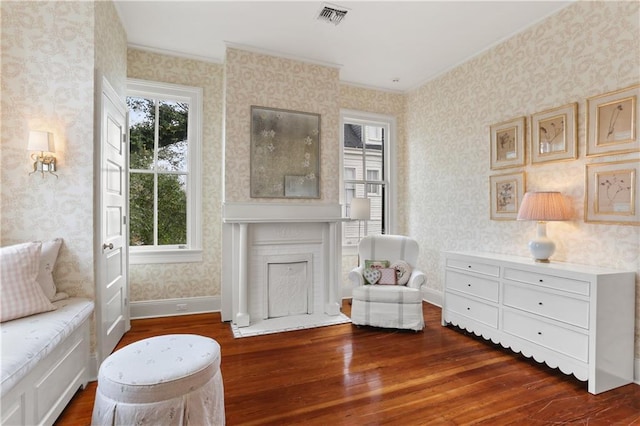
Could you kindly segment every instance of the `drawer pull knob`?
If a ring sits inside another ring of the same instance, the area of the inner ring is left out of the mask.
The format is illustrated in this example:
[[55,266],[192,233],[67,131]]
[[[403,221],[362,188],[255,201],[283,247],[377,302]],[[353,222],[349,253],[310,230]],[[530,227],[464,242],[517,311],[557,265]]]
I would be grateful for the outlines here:
[[540,306],[543,306],[543,302],[538,302],[539,307]]
[[472,268],[472,266],[470,265],[468,265],[468,268]]
[[540,331],[537,332],[538,335],[542,335],[542,332]]
[[542,283],[545,281],[543,279],[539,279],[539,282]]
[[470,307],[467,307],[467,310],[470,310]]
[[469,283],[466,285],[469,287],[471,287],[471,284]]

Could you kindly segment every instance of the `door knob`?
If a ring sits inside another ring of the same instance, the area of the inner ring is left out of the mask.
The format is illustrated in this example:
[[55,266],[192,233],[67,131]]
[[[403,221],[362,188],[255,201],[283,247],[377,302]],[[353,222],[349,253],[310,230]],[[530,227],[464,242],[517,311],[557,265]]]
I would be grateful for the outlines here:
[[114,246],[113,243],[109,243],[109,244],[104,243],[103,246],[103,250],[108,249],[113,249]]

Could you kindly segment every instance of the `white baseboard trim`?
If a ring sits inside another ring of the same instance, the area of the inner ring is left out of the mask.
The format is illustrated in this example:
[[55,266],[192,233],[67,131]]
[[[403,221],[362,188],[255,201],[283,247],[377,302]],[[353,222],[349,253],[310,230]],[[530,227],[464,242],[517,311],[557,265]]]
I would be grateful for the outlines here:
[[424,287],[422,289],[422,294],[423,300],[439,307],[442,307],[443,295],[444,294],[440,291]]
[[138,301],[130,303],[130,319],[139,319],[161,317],[185,315],[214,312],[219,312],[221,308],[221,296],[206,296],[204,297],[198,297],[180,298],[156,300]]
[[89,380],[90,382],[95,381],[97,381],[98,373],[99,365],[98,367],[97,355],[96,353],[92,353],[91,355],[90,353],[89,364]]

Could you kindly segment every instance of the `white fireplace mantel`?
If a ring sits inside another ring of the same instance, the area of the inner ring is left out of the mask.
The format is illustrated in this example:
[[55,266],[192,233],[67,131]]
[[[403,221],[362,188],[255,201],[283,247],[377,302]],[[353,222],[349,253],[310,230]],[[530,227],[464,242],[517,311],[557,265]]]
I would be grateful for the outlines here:
[[341,229],[339,225],[344,219],[341,215],[341,206],[337,204],[299,203],[271,203],[248,202],[244,203],[227,203],[223,204],[222,321],[231,321],[240,327],[244,327],[262,319],[256,310],[260,303],[254,303],[261,295],[264,278],[261,274],[260,259],[265,251],[282,256],[288,252],[293,256],[301,250],[309,250],[315,252],[313,264],[314,271],[313,284],[316,297],[316,311],[321,310],[328,315],[336,315],[340,314],[341,250]]

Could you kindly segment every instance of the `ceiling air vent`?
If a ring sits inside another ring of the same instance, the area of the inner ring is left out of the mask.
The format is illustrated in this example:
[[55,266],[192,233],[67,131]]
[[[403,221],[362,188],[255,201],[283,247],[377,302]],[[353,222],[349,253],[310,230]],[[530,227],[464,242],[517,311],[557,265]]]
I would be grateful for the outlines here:
[[324,4],[316,19],[337,25],[341,22],[347,13],[348,9],[333,5],[328,4]]

